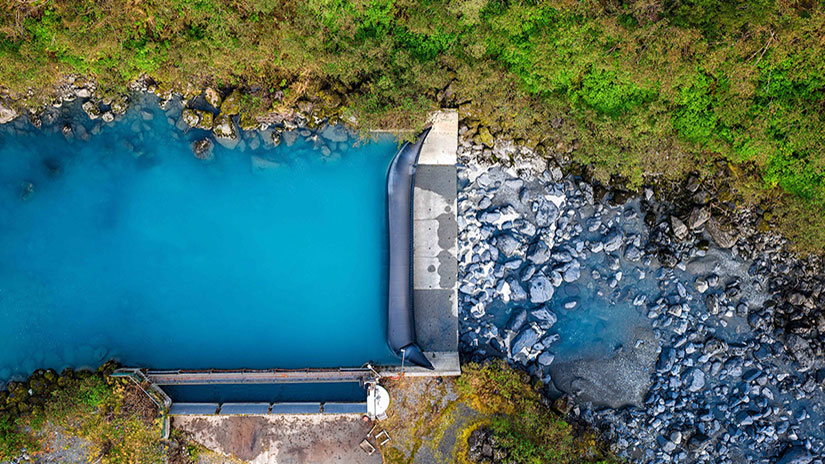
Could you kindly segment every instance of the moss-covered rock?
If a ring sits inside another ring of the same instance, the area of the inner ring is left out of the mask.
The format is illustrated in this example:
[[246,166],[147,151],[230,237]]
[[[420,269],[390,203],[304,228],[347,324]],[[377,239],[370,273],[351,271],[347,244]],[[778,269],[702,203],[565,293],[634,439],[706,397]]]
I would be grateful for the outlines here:
[[239,142],[238,130],[231,116],[224,114],[220,114],[215,119],[213,131],[217,142],[228,148],[234,148]]
[[220,113],[232,116],[240,113],[241,100],[241,96],[240,90],[236,89],[229,94],[220,106]]
[[201,110],[197,110],[198,122],[195,127],[205,130],[212,130],[214,123],[214,117],[212,113],[208,111]]
[[207,87],[204,92],[204,97],[207,103],[217,110],[221,108],[222,97],[218,91],[211,87]]
[[186,123],[187,126],[192,127],[197,127],[200,121],[200,118],[196,110],[188,109],[183,109],[181,116],[182,120]]
[[490,131],[486,126],[483,126],[478,129],[478,133],[476,135],[476,142],[481,144],[488,148],[492,148],[495,143],[495,139],[492,135]]

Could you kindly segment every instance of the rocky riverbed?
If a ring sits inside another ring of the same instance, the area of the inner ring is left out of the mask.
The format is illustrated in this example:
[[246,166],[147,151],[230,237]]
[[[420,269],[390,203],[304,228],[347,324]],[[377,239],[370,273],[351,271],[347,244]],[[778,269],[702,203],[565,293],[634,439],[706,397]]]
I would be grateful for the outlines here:
[[[781,463],[822,463],[825,452],[825,361],[823,357],[822,268],[816,259],[802,260],[784,252],[781,239],[757,231],[748,211],[740,213],[738,229],[725,229],[702,202],[685,206],[659,201],[650,189],[637,198],[611,194],[557,168],[539,165],[528,151],[511,145],[495,148],[516,161],[510,167],[481,165],[477,161],[490,158],[490,149],[463,138],[460,143],[459,208],[461,348],[466,359],[505,358],[542,380],[549,394],[576,399],[571,415],[599,427],[618,453],[636,462]],[[701,186],[687,185],[695,194]]]

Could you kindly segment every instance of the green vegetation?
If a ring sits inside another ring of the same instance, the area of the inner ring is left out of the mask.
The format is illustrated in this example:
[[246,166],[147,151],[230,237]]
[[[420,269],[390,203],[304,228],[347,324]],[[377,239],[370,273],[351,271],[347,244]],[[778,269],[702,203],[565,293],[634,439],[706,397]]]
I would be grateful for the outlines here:
[[502,448],[507,451],[508,459],[524,464],[596,462],[600,463],[619,462],[605,451],[592,433],[588,431],[576,431],[556,413],[543,404],[537,385],[532,385],[527,374],[510,368],[503,360],[483,365],[471,364],[462,366],[462,375],[458,380],[459,391],[465,398],[470,399],[477,410],[489,417],[486,423],[493,431]]
[[[281,109],[307,99],[321,99],[367,126],[420,126],[427,111],[439,105],[456,106],[479,139],[489,141],[487,131],[515,138],[542,152],[568,151],[598,179],[637,188],[644,183],[672,184],[693,171],[734,187],[733,203],[754,203],[773,210],[772,221],[803,250],[821,250],[825,243],[825,54],[823,2],[815,0],[631,0],[624,1],[442,0],[176,0],[162,1],[90,0],[7,2],[0,7],[0,84],[32,105],[43,104],[41,96],[64,72],[93,76],[107,93],[123,92],[127,82],[147,72],[165,88],[186,91],[188,83],[247,87],[255,97],[241,104],[255,113]],[[22,96],[29,86],[38,91],[32,97]]]
[[163,450],[160,441],[160,426],[155,405],[141,390],[127,380],[110,378],[111,364],[106,364],[98,372],[65,370],[59,377],[54,371],[37,370],[25,383],[11,382],[6,391],[0,392],[0,460],[6,460],[18,455],[23,447],[33,454],[52,451],[54,435],[79,438],[87,445],[82,448],[91,461],[114,464],[162,462]]

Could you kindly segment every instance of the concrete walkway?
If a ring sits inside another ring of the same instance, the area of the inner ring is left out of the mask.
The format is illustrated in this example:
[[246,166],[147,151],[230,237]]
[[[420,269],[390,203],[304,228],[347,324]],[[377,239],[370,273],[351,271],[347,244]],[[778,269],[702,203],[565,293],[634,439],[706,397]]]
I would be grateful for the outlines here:
[[[452,375],[458,375],[457,257],[457,190],[456,163],[458,136],[458,115],[456,111],[446,110],[434,114],[431,131],[422,148],[416,173],[414,192],[414,305],[417,340],[424,352],[436,352],[431,357],[438,358],[443,364],[437,368],[452,371]],[[437,375],[450,375],[445,372]]]

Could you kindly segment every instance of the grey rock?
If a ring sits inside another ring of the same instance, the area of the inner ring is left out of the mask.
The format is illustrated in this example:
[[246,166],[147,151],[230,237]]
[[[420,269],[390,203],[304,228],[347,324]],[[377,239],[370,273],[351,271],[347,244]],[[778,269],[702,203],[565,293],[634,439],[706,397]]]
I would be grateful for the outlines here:
[[538,342],[542,333],[539,327],[534,324],[529,324],[523,328],[521,332],[515,337],[511,346],[511,356],[514,356],[525,351],[530,348]]
[[635,262],[640,260],[642,256],[642,252],[637,246],[631,246],[626,249],[625,253],[625,257],[627,260]]
[[580,277],[581,273],[581,264],[577,261],[571,261],[563,267],[563,271],[562,272],[564,281],[570,283],[577,281]]
[[687,226],[692,229],[695,230],[701,227],[709,220],[711,216],[710,212],[707,208],[701,207],[697,207],[692,210],[688,218]]
[[617,229],[613,229],[608,235],[604,243],[604,250],[608,252],[615,251],[622,247],[624,235]]
[[527,259],[535,264],[540,265],[546,263],[550,258],[550,248],[545,244],[543,240],[538,240],[529,247],[527,251]]
[[530,301],[535,304],[545,303],[551,299],[554,293],[554,287],[548,278],[542,275],[539,275],[530,280],[530,285],[529,289]]
[[548,227],[554,223],[558,217],[559,211],[555,204],[549,201],[543,199],[534,203],[536,225],[539,227]]
[[5,124],[10,122],[14,120],[18,116],[18,112],[13,108],[2,103],[0,103],[0,124]]
[[235,147],[239,142],[238,130],[231,116],[220,114],[214,120],[213,132],[217,142],[222,145],[230,149]]
[[675,237],[680,240],[684,240],[687,236],[688,230],[687,226],[679,218],[675,216],[671,216],[670,219],[671,225],[671,229]]
[[715,219],[710,219],[706,225],[706,230],[717,245],[721,248],[730,248],[734,246],[736,242],[736,238],[722,229]]
[[495,245],[504,256],[510,257],[515,255],[520,246],[519,241],[512,236],[508,234],[504,234],[496,237],[495,240]]
[[555,358],[554,354],[553,354],[549,352],[545,351],[538,357],[537,361],[539,365],[546,367],[551,365]]
[[694,368],[687,372],[683,379],[683,380],[687,387],[690,392],[696,392],[700,391],[704,388],[705,384],[705,375],[703,371],[697,368]]

